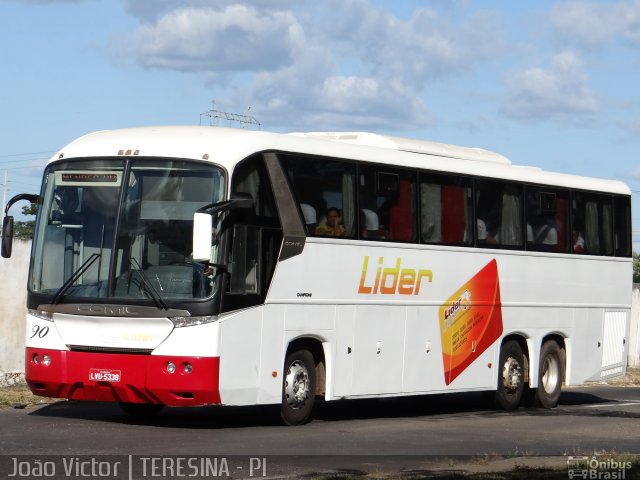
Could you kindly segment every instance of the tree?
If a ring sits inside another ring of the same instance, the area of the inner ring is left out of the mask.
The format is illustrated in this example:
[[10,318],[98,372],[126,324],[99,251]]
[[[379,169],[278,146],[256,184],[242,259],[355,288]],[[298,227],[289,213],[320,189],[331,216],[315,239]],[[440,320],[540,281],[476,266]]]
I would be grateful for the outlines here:
[[[14,237],[19,239],[28,240],[34,239],[33,238],[35,226],[35,220],[29,220],[25,221],[14,221]],[[34,216],[37,214],[38,206],[37,204],[30,204],[21,208],[23,215],[28,216]]]
[[635,252],[633,252],[633,282],[636,283],[640,283],[640,254]]

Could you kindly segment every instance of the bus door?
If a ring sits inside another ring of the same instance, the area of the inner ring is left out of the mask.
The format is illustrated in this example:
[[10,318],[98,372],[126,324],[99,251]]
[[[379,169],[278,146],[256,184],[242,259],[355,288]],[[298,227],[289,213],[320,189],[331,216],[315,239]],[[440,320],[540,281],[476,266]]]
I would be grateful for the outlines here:
[[262,157],[258,155],[249,158],[236,168],[232,182],[232,194],[241,193],[251,195],[254,205],[252,209],[242,209],[231,212],[224,220],[222,230],[226,236],[225,241],[229,248],[228,263],[229,274],[223,301],[222,311],[230,311],[257,305],[264,302],[275,267],[282,242],[282,231],[276,209],[273,192]]

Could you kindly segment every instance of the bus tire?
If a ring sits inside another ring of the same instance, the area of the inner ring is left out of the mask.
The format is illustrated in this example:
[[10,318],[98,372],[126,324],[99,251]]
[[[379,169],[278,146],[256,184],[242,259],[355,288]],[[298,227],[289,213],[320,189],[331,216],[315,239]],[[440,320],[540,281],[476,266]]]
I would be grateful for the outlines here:
[[498,384],[495,398],[498,406],[506,410],[515,410],[520,404],[525,386],[524,379],[525,366],[523,353],[519,343],[513,339],[504,343],[501,348],[500,353],[498,377]]
[[306,423],[310,420],[315,401],[316,381],[315,361],[313,356],[308,350],[298,350],[289,354],[286,359],[283,372],[283,382],[281,412],[281,417],[286,425],[298,425]]
[[151,417],[156,415],[164,409],[164,405],[160,404],[133,403],[125,402],[120,402],[119,405],[122,410],[127,414],[133,417],[143,418],[146,417]]
[[554,408],[557,406],[561,392],[564,375],[563,355],[560,347],[557,342],[551,340],[544,343],[541,349],[540,356],[538,382],[538,386],[535,390],[535,405],[544,408]]

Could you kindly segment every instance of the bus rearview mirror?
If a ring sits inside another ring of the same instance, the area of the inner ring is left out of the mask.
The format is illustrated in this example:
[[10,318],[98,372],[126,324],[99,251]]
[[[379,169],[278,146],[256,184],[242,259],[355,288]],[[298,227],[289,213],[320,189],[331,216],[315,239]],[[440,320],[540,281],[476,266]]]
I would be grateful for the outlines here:
[[193,254],[192,254],[194,262],[210,262],[212,241],[213,236],[212,215],[205,213],[196,212],[194,215],[193,230]]
[[12,246],[14,227],[14,220],[12,216],[5,216],[3,220],[2,230],[1,249],[1,256],[4,258],[10,258],[12,253]]

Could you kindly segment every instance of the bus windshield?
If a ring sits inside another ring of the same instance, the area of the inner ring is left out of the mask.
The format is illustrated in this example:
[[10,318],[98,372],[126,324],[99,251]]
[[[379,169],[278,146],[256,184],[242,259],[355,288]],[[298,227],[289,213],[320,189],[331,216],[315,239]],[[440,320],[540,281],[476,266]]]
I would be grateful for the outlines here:
[[42,199],[34,241],[34,254],[29,282],[30,290],[35,293],[51,295],[51,303],[58,303],[64,299],[76,297],[96,299],[148,300],[167,309],[167,302],[210,298],[215,283],[213,273],[191,260],[193,214],[199,207],[223,200],[225,182],[223,170],[215,166],[188,161],[137,159],[96,159],[60,162],[49,166],[44,175]]

